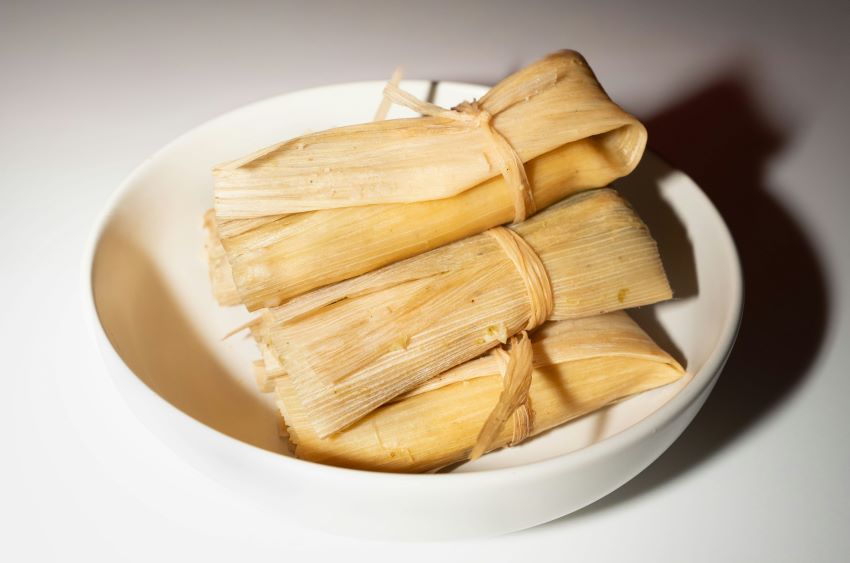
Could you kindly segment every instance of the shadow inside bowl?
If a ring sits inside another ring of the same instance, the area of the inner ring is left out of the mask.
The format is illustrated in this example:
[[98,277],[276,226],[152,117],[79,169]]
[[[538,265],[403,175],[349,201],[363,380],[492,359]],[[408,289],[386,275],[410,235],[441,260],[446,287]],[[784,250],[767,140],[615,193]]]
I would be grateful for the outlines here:
[[286,449],[277,435],[267,403],[256,393],[251,393],[236,381],[192,326],[154,263],[142,248],[113,220],[105,229],[97,249],[92,275],[92,285],[99,318],[110,341],[129,369],[154,391],[177,408],[204,424],[234,438],[271,451],[285,453]]

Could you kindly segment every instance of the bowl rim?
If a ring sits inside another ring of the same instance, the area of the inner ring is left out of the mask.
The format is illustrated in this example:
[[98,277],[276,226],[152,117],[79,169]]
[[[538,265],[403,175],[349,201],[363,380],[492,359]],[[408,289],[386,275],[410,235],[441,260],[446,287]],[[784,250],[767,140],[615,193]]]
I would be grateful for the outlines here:
[[[195,419],[158,394],[133,372],[112,344],[98,312],[93,283],[95,263],[103,234],[120,203],[136,184],[157,162],[158,158],[189,139],[202,129],[232,117],[237,113],[252,111],[263,105],[275,105],[292,96],[339,88],[374,87],[385,84],[381,79],[338,83],[297,90],[255,101],[228,111],[196,125],[152,153],[127,176],[107,199],[98,215],[87,239],[81,266],[81,285],[85,313],[95,345],[105,341],[109,347],[97,346],[107,372],[114,384],[117,373],[106,361],[106,353],[118,360],[122,377],[134,380],[151,401],[209,435],[219,446],[266,457],[269,463],[278,463],[282,469],[311,470],[317,478],[348,478],[367,483],[378,480],[383,484],[394,483],[414,484],[420,487],[466,486],[473,482],[482,485],[494,481],[533,479],[581,466],[638,442],[676,418],[700,397],[701,393],[714,382],[730,354],[739,329],[743,311],[743,278],[739,255],[729,228],[712,202],[692,178],[649,149],[645,151],[683,176],[694,186],[703,206],[721,228],[716,243],[723,245],[730,259],[731,297],[728,303],[726,320],[716,344],[705,364],[677,394],[642,420],[614,435],[574,451],[514,466],[493,468],[470,472],[413,474],[384,472],[338,467],[300,459],[270,451],[230,436]],[[439,85],[479,92],[486,91],[487,87],[477,84],[453,81],[439,81]],[[430,80],[405,80],[401,83],[409,88],[430,85]]]

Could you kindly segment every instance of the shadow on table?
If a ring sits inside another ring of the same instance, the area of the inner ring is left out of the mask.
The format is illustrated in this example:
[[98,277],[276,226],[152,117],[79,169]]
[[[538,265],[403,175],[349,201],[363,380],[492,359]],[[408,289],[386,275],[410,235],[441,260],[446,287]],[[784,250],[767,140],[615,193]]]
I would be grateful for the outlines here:
[[806,374],[821,346],[828,320],[829,298],[822,267],[815,250],[791,211],[774,199],[766,183],[766,167],[787,141],[788,133],[770,122],[761,114],[743,79],[735,74],[722,78],[646,121],[652,149],[694,178],[719,209],[730,228],[737,245],[743,267],[745,294],[743,321],[736,346],[710,398],[682,437],[650,467],[617,491],[568,518],[577,518],[596,513],[641,495],[686,473],[740,437],[793,392]]

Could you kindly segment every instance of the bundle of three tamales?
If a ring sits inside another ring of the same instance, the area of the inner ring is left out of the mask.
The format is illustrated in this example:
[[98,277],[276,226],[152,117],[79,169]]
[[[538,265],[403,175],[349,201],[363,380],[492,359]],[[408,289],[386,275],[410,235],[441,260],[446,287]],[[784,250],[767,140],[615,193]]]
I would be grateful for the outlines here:
[[[469,236],[517,217],[518,207],[510,174],[489,160],[487,142],[474,127],[446,118],[428,117],[336,130],[296,139],[218,169],[216,185],[216,217],[226,262],[216,255],[214,283],[229,300],[236,292],[250,310],[272,305],[250,327],[264,357],[256,366],[262,385],[275,390],[298,456],[349,466],[405,471],[426,470],[462,459],[468,455],[489,408],[503,399],[492,362],[498,354],[463,364],[545,320],[573,319],[667,299],[671,293],[652,238],[631,209],[610,189],[574,197],[512,228]],[[634,168],[646,141],[643,128],[609,101],[579,55],[564,51],[506,79],[479,102],[523,161],[530,188],[524,212],[551,204],[567,194],[602,185]],[[681,368],[657,348],[640,359],[624,341],[604,353],[561,361],[539,360],[567,330],[596,345],[618,331],[631,334],[631,343],[645,348],[652,343],[626,316],[608,315],[590,321],[551,323],[535,336],[535,371],[525,384],[525,437],[643,389],[672,380]],[[544,384],[538,371],[558,372],[567,363],[575,382],[595,382],[581,401],[556,405],[545,391],[566,382]],[[554,124],[548,138],[521,129],[521,116],[538,112]],[[498,424],[486,450],[516,440],[519,408],[513,407],[514,429]],[[549,306],[542,315],[529,284],[547,288]],[[411,181],[411,169],[422,166],[421,151],[435,159]],[[475,373],[467,379],[434,389],[435,381],[449,381],[459,373]],[[357,160],[341,154],[348,144],[358,145]],[[537,263],[538,279],[530,283],[527,260]],[[505,247],[514,237],[527,257]],[[505,174],[468,188],[499,169]],[[620,366],[602,385],[603,370]],[[588,329],[601,323],[613,326],[608,332]],[[290,215],[270,216],[263,213],[291,211]],[[227,284],[231,266],[236,287]]]

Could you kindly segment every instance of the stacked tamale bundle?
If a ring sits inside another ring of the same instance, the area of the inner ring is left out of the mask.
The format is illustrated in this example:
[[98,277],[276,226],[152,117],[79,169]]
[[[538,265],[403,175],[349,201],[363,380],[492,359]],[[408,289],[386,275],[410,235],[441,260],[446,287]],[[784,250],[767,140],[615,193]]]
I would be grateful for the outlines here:
[[647,138],[643,126],[609,100],[581,56],[568,50],[550,56],[507,78],[480,99],[448,110],[417,100],[390,82],[384,99],[416,109],[423,117],[370,123],[305,135],[215,168],[215,209],[205,217],[210,276],[214,294],[222,305],[241,303],[257,314],[248,326],[262,357],[253,364],[260,389],[275,394],[297,456],[342,466],[393,471],[426,471],[512,444],[635,393],[670,382],[682,374],[682,369],[620,310],[670,299],[671,293],[655,243],[642,221],[616,191],[600,188],[635,168]]

